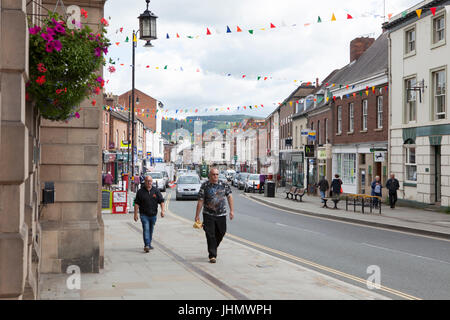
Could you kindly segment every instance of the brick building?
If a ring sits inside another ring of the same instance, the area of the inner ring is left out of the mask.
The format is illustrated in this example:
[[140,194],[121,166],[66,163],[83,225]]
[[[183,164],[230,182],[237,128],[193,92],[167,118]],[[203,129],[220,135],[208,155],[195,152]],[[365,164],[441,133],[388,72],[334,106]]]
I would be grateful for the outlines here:
[[[332,149],[333,163],[333,175],[339,173],[343,182],[343,192],[348,193],[362,193],[371,194],[371,184],[376,176],[380,176],[384,185],[388,178],[388,159],[387,155],[388,141],[388,89],[388,40],[387,33],[383,33],[376,41],[369,38],[358,38],[351,42],[351,59],[357,58],[340,70],[328,85],[329,94],[328,98],[331,103],[333,119],[329,134],[333,134],[333,145]],[[319,129],[319,119],[313,124]],[[318,142],[323,139],[323,131],[318,138]],[[362,52],[362,48],[367,48],[366,52]],[[357,45],[357,49],[352,48]]]

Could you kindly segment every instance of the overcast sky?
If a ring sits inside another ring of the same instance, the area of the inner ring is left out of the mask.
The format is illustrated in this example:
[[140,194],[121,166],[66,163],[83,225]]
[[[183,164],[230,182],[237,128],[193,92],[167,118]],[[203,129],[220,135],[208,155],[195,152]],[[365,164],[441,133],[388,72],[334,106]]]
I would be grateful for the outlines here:
[[[149,9],[159,17],[157,21],[158,40],[153,41],[154,48],[144,48],[145,41],[139,40],[136,50],[136,88],[163,102],[165,108],[169,109],[168,116],[175,116],[175,109],[198,109],[198,113],[187,115],[205,115],[205,109],[215,109],[207,115],[232,114],[243,114],[237,107],[253,105],[264,106],[244,114],[265,117],[303,81],[321,81],[333,70],[345,66],[349,61],[349,42],[357,37],[369,35],[376,38],[381,34],[381,25],[383,21],[383,0],[319,0],[313,1],[295,0],[151,0]],[[145,0],[107,0],[105,7],[105,18],[111,17],[108,36],[112,43],[107,59],[112,58],[115,62],[116,73],[110,74],[105,67],[105,77],[108,81],[106,92],[119,95],[131,89],[131,42],[125,43],[127,35],[131,41],[132,30],[139,28],[137,17],[146,9]],[[419,0],[386,0],[386,14],[397,14],[417,4]],[[353,15],[354,20],[347,20],[347,14]],[[337,21],[330,22],[333,12]],[[228,25],[233,33],[226,34]],[[254,35],[249,34],[248,29],[254,29]],[[242,29],[242,33],[236,32],[238,26]],[[206,35],[207,27],[212,34]],[[318,24],[318,15],[323,22]],[[271,23],[275,25],[274,29],[269,28]],[[160,70],[167,65],[167,70]],[[264,77],[272,77],[264,81]]]

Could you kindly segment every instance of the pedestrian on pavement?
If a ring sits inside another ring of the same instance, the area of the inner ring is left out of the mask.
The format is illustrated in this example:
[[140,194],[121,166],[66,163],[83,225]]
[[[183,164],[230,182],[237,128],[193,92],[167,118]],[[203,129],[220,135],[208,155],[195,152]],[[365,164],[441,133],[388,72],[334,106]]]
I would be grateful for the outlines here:
[[[372,182],[371,187],[372,190],[371,195],[373,196],[382,197],[382,189],[383,187],[381,183],[380,176],[376,176],[375,181]],[[380,203],[381,206],[380,200],[376,198],[374,198],[373,203],[376,209]]]
[[136,176],[134,176],[134,178],[135,192],[137,193],[139,189],[140,183],[140,176],[136,174]]
[[395,178],[395,174],[391,173],[390,177],[392,177],[387,181],[386,186],[386,187],[389,191],[389,198],[390,206],[393,210],[395,207],[395,205],[397,201],[397,191],[400,187],[399,181]]
[[264,186],[266,178],[266,176],[262,174],[260,174],[260,180],[259,189],[259,193],[262,193]]
[[329,189],[329,184],[325,176],[322,176],[318,184],[319,190],[321,196],[322,202],[324,205],[325,207],[325,201],[322,199],[326,198],[326,193]]
[[158,204],[161,206],[161,218],[164,218],[165,212],[164,198],[158,188],[153,188],[152,177],[146,175],[145,180],[144,187],[137,192],[134,204],[134,220],[138,222],[138,211],[143,229],[144,252],[148,253],[150,249],[154,249],[151,244],[155,224],[157,220]]
[[113,183],[113,178],[111,174],[111,172],[108,172],[105,177],[105,183],[107,190],[111,190],[111,187]]
[[200,212],[203,207],[203,226],[207,240],[207,244],[210,263],[216,263],[217,255],[217,250],[226,232],[226,220],[227,212],[225,199],[227,199],[230,210],[229,216],[231,221],[234,217],[234,207],[231,189],[229,185],[219,180],[219,170],[215,168],[210,170],[209,176],[209,180],[203,183],[199,192],[199,199],[197,205],[195,219],[196,222],[200,220]]
[[331,187],[332,196],[338,199],[343,190],[342,189],[342,185],[343,183],[341,179],[340,178],[339,174],[335,174],[335,178],[332,180]]

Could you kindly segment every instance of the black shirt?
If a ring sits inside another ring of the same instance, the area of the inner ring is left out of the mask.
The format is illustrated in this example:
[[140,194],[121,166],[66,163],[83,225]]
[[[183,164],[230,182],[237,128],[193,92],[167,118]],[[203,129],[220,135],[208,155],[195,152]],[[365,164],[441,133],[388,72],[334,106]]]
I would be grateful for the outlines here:
[[157,215],[158,209],[158,204],[164,203],[164,198],[158,188],[152,187],[149,192],[144,186],[137,192],[135,202],[139,207],[139,214],[152,217]]

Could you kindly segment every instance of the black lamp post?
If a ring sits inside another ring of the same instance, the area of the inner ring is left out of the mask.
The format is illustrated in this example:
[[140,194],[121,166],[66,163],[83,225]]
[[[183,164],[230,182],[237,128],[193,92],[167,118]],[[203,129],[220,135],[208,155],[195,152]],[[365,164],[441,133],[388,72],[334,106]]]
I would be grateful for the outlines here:
[[135,141],[134,139],[135,133],[134,134],[135,115],[135,53],[135,49],[137,45],[137,35],[140,31],[139,39],[147,41],[144,47],[152,47],[151,40],[157,40],[156,23],[157,16],[152,13],[148,8],[150,0],[146,0],[147,5],[147,9],[138,17],[140,29],[136,33],[133,29],[132,40],[132,102],[132,139],[132,148],[131,152],[132,156],[132,164],[131,173],[134,178],[135,173],[134,158]]

